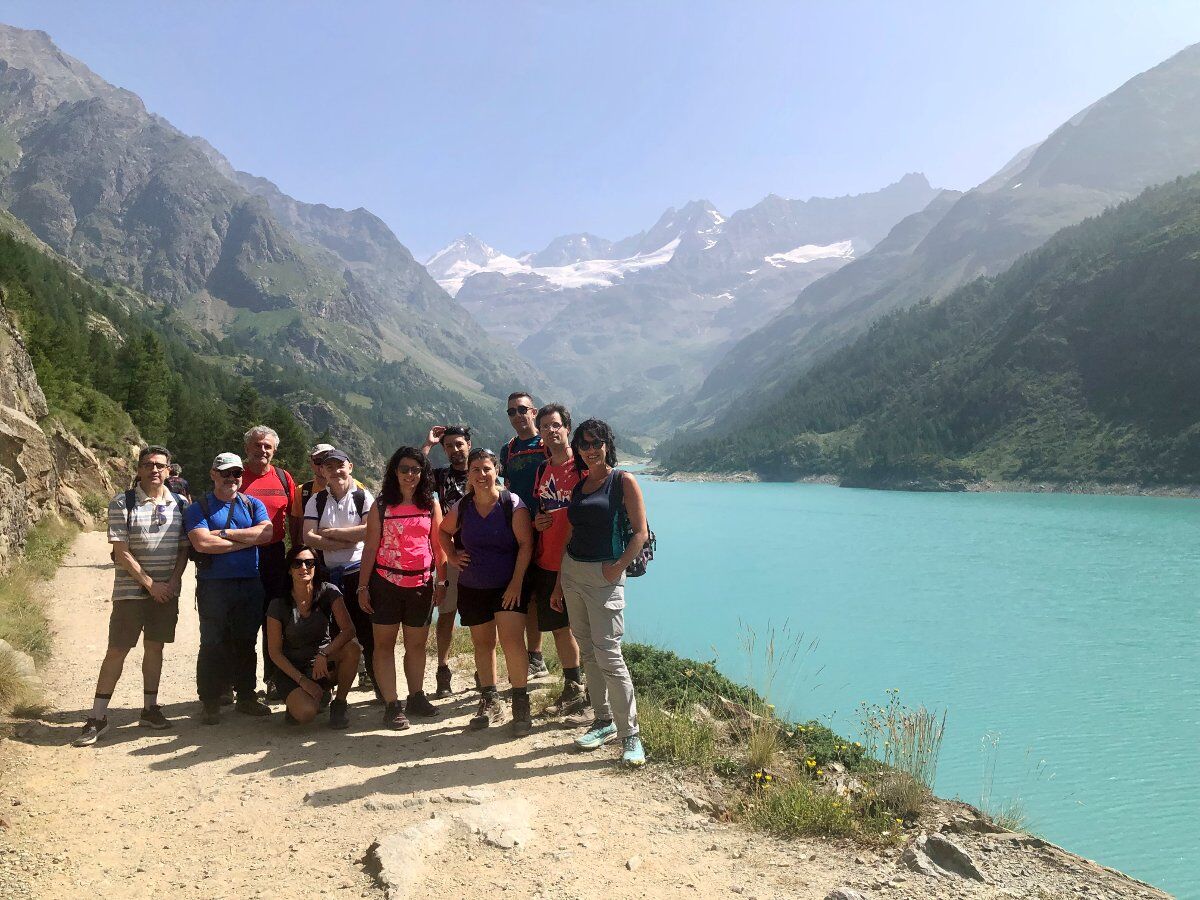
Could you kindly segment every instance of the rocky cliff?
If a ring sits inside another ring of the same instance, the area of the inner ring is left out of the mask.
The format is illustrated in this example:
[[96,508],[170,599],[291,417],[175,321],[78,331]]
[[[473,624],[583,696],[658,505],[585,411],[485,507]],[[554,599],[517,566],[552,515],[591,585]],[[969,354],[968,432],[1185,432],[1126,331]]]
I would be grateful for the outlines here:
[[113,475],[125,464],[118,459],[102,463],[92,451],[58,421],[48,417],[48,407],[20,333],[4,302],[4,293],[0,289],[0,573],[7,570],[24,545],[30,527],[48,514],[60,514],[88,527],[92,521],[81,498],[88,493],[112,494],[115,490]]

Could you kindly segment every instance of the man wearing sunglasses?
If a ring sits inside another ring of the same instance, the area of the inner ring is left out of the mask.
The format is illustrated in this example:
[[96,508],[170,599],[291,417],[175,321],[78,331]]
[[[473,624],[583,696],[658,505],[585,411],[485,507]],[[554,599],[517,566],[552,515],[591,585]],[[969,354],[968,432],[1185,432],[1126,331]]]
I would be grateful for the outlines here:
[[[518,495],[527,508],[534,509],[535,480],[539,466],[550,457],[535,424],[537,409],[530,394],[524,391],[515,391],[508,396],[507,415],[516,435],[502,447],[499,455],[500,473],[510,491]],[[535,679],[548,675],[541,648],[542,635],[538,626],[537,604],[529,604],[527,615],[526,639],[529,656],[529,679]]]
[[256,640],[261,626],[264,591],[259,572],[258,546],[272,542],[273,530],[267,510],[259,499],[240,493],[244,469],[240,458],[232,453],[221,453],[214,459],[210,472],[214,488],[190,506],[184,519],[197,562],[197,605],[200,623],[200,643],[197,665],[197,688],[203,707],[202,724],[215,725],[220,722],[220,696],[231,684],[237,693],[236,711],[249,715],[268,716],[271,709],[256,698]]
[[109,627],[108,648],[99,672],[92,711],[74,746],[93,745],[108,728],[107,709],[127,655],[143,635],[143,664],[144,701],[138,725],[159,730],[172,727],[161,711],[157,697],[165,644],[174,642],[182,575],[187,561],[188,541],[184,529],[183,501],[164,486],[171,462],[170,452],[159,446],[148,446],[139,455],[136,487],[115,496],[108,506],[108,535],[116,565]]

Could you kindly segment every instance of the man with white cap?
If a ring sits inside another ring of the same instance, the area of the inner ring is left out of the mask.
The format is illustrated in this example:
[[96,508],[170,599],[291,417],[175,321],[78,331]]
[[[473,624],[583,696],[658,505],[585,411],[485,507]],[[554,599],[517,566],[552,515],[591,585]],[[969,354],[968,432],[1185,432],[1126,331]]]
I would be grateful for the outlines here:
[[239,492],[244,470],[241,459],[233,453],[220,453],[213,461],[210,473],[215,488],[188,507],[184,520],[197,568],[197,604],[200,628],[200,643],[197,665],[197,688],[203,707],[202,723],[212,726],[220,722],[220,696],[231,684],[237,693],[236,710],[254,716],[270,715],[270,709],[256,698],[256,639],[261,623],[264,591],[258,569],[258,545],[271,542],[273,532],[267,510],[260,500]]

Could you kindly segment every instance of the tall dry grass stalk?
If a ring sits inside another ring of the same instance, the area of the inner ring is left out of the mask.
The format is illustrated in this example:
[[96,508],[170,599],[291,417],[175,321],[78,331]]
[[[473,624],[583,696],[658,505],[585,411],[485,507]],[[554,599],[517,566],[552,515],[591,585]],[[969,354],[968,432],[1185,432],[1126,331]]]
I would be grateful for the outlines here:
[[945,729],[946,713],[940,715],[921,706],[914,709],[902,705],[897,689],[889,690],[889,700],[885,706],[871,706],[864,704],[862,718],[863,738],[869,753],[889,766],[908,775],[931,792],[934,787],[939,756]]

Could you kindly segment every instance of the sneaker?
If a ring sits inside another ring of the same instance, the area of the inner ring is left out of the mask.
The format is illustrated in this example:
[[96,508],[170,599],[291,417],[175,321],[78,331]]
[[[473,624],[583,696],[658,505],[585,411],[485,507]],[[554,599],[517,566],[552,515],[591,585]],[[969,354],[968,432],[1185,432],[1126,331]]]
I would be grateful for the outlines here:
[[233,705],[235,702],[233,690],[231,688],[225,690],[220,696],[219,702],[221,706],[226,706]]
[[528,680],[535,680],[550,675],[549,671],[545,663],[544,658],[540,657],[535,658],[531,657],[529,662],[528,675]]
[[515,737],[523,737],[530,733],[532,726],[530,711],[530,700],[528,694],[514,695],[512,699],[513,732]]
[[171,728],[172,724],[163,714],[159,705],[155,705],[142,709],[139,719],[138,726],[149,728],[156,730],[163,730]]
[[404,730],[409,728],[410,724],[404,712],[402,704],[397,701],[386,703],[383,718],[384,726],[392,730]]
[[221,720],[220,713],[220,704],[204,704],[200,722],[205,725],[215,725],[219,724]]
[[485,696],[481,699],[476,715],[470,721],[470,728],[477,730],[484,729],[490,726],[502,724],[505,717],[504,710],[498,696],[493,694]]
[[644,765],[646,761],[645,752],[639,736],[635,734],[624,738],[623,745],[622,763],[627,766],[634,767],[639,767]]
[[78,738],[73,741],[73,746],[78,747],[90,746],[95,743],[108,729],[108,724],[107,717],[99,719],[89,718],[86,722]]
[[328,724],[331,729],[344,729],[348,727],[349,723],[347,702],[342,699],[335,699],[330,703]]
[[594,750],[615,739],[617,735],[617,729],[611,720],[604,722],[595,719],[586,733],[576,738],[575,743],[580,750]]
[[[581,683],[568,681],[564,683],[562,691],[557,699],[546,710],[546,714],[554,716],[563,716],[582,711],[588,706],[584,688]],[[590,723],[590,718],[580,724],[586,725]]]
[[263,717],[271,715],[271,708],[255,696],[245,698],[239,697],[235,705],[235,710],[239,713],[255,717]]
[[408,714],[417,716],[428,717],[433,717],[438,715],[438,709],[429,701],[424,692],[409,695],[405,705]]
[[451,671],[448,666],[438,666],[436,674],[436,685],[435,698],[440,699],[446,698],[453,695]]

